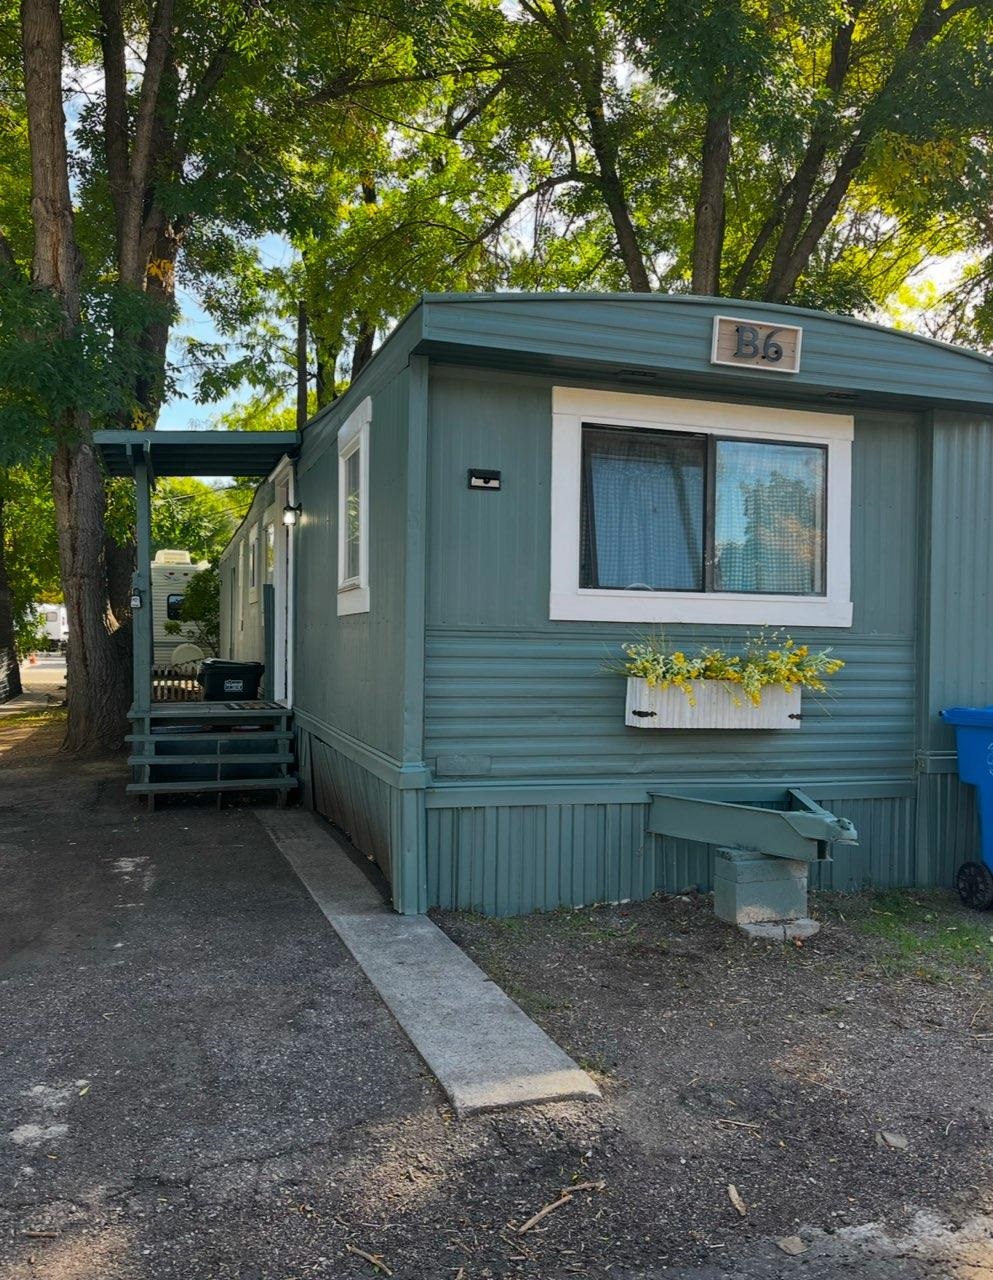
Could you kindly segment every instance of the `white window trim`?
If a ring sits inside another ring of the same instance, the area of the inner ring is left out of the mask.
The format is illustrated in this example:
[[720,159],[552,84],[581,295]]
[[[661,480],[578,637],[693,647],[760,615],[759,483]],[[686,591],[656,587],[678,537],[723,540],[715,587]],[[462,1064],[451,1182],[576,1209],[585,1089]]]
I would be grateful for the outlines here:
[[[724,625],[850,627],[852,623],[850,576],[851,467],[854,418],[850,415],[560,387],[553,388],[550,587],[549,615],[552,620],[601,621],[632,623],[696,623]],[[826,445],[828,454],[826,594],[815,597],[707,592],[652,592],[580,588],[582,433],[583,422],[663,430],[689,429],[695,432]]]
[[255,604],[258,600],[260,575],[259,570],[260,566],[259,559],[259,526],[257,522],[249,532],[247,558],[248,586],[248,604]]
[[[341,616],[370,612],[370,597],[368,571],[369,541],[369,442],[372,413],[371,399],[367,396],[343,423],[338,436],[338,569],[337,614]],[[359,484],[360,504],[359,539],[359,575],[352,578],[346,577],[346,502],[345,481],[346,463],[356,450],[360,450]]]

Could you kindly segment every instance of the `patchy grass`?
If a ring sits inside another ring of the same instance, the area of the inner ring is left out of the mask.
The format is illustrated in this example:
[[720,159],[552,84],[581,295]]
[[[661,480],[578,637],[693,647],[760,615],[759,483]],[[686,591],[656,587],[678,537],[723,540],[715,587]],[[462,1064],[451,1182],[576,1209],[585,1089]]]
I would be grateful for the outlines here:
[[927,981],[953,980],[978,974],[985,976],[993,975],[993,913],[985,914],[965,908],[951,891],[892,890],[880,892],[867,892],[850,897],[820,894],[818,904],[824,917],[848,926],[872,940],[876,958],[883,968],[896,976],[912,975]]
[[68,711],[65,706],[55,704],[47,707],[35,707],[25,711],[3,716],[0,720],[0,733],[7,729],[41,727],[64,720]]

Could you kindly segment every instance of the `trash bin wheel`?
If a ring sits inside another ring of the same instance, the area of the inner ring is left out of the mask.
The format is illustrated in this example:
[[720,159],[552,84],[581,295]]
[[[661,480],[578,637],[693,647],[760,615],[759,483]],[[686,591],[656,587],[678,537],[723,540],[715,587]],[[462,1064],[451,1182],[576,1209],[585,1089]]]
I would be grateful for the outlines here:
[[985,864],[977,862],[966,862],[959,868],[956,879],[956,887],[963,904],[977,910],[987,910],[993,907],[993,874]]

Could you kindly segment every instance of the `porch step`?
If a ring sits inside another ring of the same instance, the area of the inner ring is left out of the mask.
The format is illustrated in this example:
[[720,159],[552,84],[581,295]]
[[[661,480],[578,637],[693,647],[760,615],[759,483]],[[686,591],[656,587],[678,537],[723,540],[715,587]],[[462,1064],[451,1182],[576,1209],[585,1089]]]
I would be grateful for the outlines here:
[[[289,752],[259,753],[238,753],[221,751],[208,754],[133,755],[128,757],[128,765],[170,766],[177,764],[217,765],[223,766],[237,764],[277,764],[292,763],[295,757]],[[191,735],[189,741],[195,744],[195,738]]]
[[132,712],[129,717],[133,720],[139,719],[204,722],[234,721],[243,720],[249,721],[288,720],[292,717],[292,710],[279,704],[254,703],[233,701],[229,702],[206,702],[163,704],[153,704],[148,711]]
[[283,729],[233,730],[225,728],[218,730],[209,730],[195,732],[178,730],[174,733],[132,734],[126,736],[125,741],[132,743],[188,742],[193,743],[217,740],[228,742],[251,742],[260,740],[286,742],[291,741],[294,735],[292,731]]
[[274,791],[281,807],[299,783],[293,771],[295,757],[291,709],[265,700],[234,701],[152,706],[151,711],[131,712],[132,732],[126,737],[132,748],[128,759],[133,779],[127,787],[128,794],[145,796],[152,809],[157,796],[214,793],[220,802],[222,793],[235,794],[245,791]]
[[126,789],[129,794],[158,794],[162,793],[193,794],[204,792],[255,790],[291,790],[299,784],[296,775],[283,775],[265,778],[258,778],[215,780],[189,780],[154,782],[132,782],[127,785]]

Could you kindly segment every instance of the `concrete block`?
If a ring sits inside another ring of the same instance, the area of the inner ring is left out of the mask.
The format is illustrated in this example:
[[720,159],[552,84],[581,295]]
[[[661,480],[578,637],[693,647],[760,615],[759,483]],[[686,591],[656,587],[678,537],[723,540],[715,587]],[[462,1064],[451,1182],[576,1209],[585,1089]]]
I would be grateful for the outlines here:
[[716,851],[714,878],[714,909],[718,918],[738,926],[772,922],[781,923],[807,918],[807,863],[779,858],[749,851],[722,848]]

